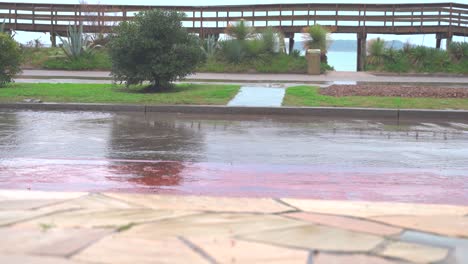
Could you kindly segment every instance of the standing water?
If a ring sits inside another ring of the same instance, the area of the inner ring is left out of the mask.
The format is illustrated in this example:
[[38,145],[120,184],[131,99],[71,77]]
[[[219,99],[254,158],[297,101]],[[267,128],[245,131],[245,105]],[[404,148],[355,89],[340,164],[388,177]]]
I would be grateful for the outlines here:
[[335,71],[351,71],[355,72],[357,68],[357,54],[358,53],[354,52],[331,51],[327,53],[328,59],[328,64],[334,67]]

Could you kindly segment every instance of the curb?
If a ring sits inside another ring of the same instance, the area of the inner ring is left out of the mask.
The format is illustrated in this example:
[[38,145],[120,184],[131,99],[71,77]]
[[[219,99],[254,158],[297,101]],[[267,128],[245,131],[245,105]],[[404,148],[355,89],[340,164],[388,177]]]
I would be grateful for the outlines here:
[[170,113],[205,114],[253,115],[273,115],[296,116],[322,117],[345,118],[374,118],[402,120],[426,119],[449,120],[463,120],[468,121],[468,111],[458,110],[429,110],[395,109],[363,108],[320,107],[241,107],[213,106],[203,105],[199,106],[193,105],[164,105],[152,106],[138,105],[116,104],[91,104],[69,103],[0,103],[0,109],[5,110],[37,110],[52,111],[56,110],[67,111],[86,111],[131,112],[140,112],[145,113],[149,112]]

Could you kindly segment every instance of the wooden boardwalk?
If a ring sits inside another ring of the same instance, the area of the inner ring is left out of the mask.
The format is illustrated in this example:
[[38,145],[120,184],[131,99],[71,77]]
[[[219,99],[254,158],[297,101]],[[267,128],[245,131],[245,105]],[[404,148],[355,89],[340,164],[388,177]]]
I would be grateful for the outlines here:
[[290,48],[294,42],[294,34],[302,32],[304,27],[315,24],[320,24],[327,27],[333,33],[354,33],[358,35],[358,68],[362,69],[367,34],[436,34],[438,48],[442,39],[446,39],[449,44],[453,36],[468,36],[468,5],[453,3],[408,4],[285,4],[251,5],[195,6],[150,6],[116,5],[83,5],[18,3],[0,2],[0,21],[4,21],[6,30],[37,32],[50,32],[53,36],[66,34],[67,26],[71,24],[80,24],[84,26],[84,31],[90,33],[104,33],[111,32],[112,28],[120,22],[130,20],[139,11],[157,8],[182,12],[186,14],[183,24],[190,32],[198,34],[203,37],[210,35],[220,36],[229,24],[242,19],[249,22],[256,28],[275,27],[285,34],[290,40]]

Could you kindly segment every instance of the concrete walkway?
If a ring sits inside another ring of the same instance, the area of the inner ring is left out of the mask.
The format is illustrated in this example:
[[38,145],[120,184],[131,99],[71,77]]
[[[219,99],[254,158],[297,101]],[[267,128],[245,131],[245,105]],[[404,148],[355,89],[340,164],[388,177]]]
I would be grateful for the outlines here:
[[302,263],[326,264],[341,263],[365,264],[428,263],[468,263],[468,207],[444,205],[327,201],[288,199],[219,198],[187,196],[169,196],[113,193],[62,193],[15,190],[0,190],[0,263],[59,263],[63,264],[86,263]]
[[[379,76],[364,72],[330,72],[324,75],[314,76],[302,74],[245,74],[223,73],[197,73],[186,78],[185,80],[201,82],[205,81],[216,82],[252,82],[273,83],[277,82],[282,83],[314,83],[319,84],[337,82],[364,82],[387,83],[436,83],[459,84],[468,84],[468,76],[459,77],[417,76]],[[36,81],[42,79],[62,79],[73,80],[76,82],[81,79],[88,80],[101,80],[110,79],[109,72],[97,71],[59,71],[37,70],[25,70],[17,79],[21,81],[32,80]]]
[[278,107],[282,106],[283,99],[285,95],[286,87],[272,87],[248,86],[244,86],[240,88],[239,92],[226,106],[238,106],[261,107]]

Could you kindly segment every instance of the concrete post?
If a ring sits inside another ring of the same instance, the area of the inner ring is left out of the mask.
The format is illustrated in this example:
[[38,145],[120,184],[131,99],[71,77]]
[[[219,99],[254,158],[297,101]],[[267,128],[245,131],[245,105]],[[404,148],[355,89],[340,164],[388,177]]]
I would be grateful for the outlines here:
[[364,71],[365,69],[366,63],[366,59],[367,53],[366,48],[367,34],[365,33],[358,33],[357,36],[357,71]]

